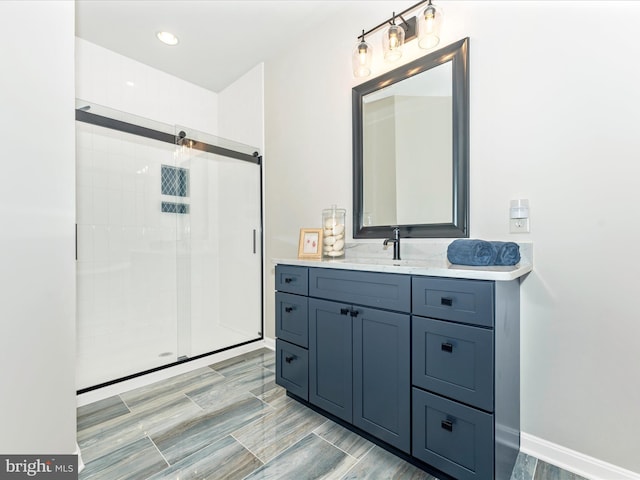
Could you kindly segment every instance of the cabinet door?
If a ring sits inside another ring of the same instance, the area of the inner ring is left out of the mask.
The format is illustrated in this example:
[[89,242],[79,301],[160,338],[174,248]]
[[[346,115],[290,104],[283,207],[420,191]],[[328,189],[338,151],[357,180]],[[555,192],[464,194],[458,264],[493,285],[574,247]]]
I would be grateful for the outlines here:
[[353,307],[354,363],[354,401],[353,424],[388,443],[408,453],[410,452],[410,391],[410,319],[408,315],[361,307]]
[[309,402],[347,421],[352,423],[352,320],[350,315],[351,307],[347,304],[309,298]]

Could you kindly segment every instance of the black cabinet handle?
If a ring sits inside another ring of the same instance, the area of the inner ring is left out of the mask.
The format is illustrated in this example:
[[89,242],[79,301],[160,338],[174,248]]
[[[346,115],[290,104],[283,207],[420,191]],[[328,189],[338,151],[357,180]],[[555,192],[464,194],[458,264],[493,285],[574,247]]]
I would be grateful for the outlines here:
[[350,315],[354,318],[358,316],[359,315],[359,311],[357,310],[351,310]]
[[445,297],[441,297],[441,305],[450,306],[452,306],[453,302],[453,299],[451,298]]
[[453,348],[453,345],[450,343],[442,343],[441,346],[441,350],[444,351],[448,352],[452,352]]
[[294,359],[296,357],[292,356],[286,356],[285,359],[286,363],[291,363]]
[[450,432],[452,432],[453,428],[453,426],[452,422],[447,420],[443,420],[442,422],[441,420],[441,428],[446,430]]
[[293,311],[293,307],[289,306],[287,307],[285,307],[285,312],[287,313],[291,313]]
[[292,282],[293,280],[292,278],[288,277],[287,276],[284,280],[284,282],[288,284]]
[[347,315],[349,313],[349,309],[347,308],[341,308],[340,310],[340,314],[343,315]]

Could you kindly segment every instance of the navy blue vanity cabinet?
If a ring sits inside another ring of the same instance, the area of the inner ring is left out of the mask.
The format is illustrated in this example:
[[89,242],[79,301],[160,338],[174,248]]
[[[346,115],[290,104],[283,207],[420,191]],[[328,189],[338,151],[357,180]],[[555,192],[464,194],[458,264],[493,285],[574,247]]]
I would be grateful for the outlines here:
[[309,361],[310,375],[309,398],[310,402],[403,451],[410,453],[411,431],[410,407],[411,403],[410,370],[410,291],[411,277],[403,275],[322,268],[309,268],[309,297],[309,314]]
[[426,277],[413,277],[412,316],[412,418],[413,422],[412,455],[460,480],[509,480],[519,449],[519,280],[496,282],[491,281]]
[[478,280],[360,271],[336,268],[278,265],[276,272],[277,383],[315,407],[348,423],[357,431],[368,433],[397,453],[403,452],[416,464],[428,470],[426,464],[460,480],[509,480],[519,449],[520,437],[519,412],[519,280],[504,281]]
[[308,400],[308,300],[306,296],[308,292],[308,268],[295,266],[283,266],[277,265],[276,270],[276,336],[276,383],[282,386],[292,393],[305,400]]

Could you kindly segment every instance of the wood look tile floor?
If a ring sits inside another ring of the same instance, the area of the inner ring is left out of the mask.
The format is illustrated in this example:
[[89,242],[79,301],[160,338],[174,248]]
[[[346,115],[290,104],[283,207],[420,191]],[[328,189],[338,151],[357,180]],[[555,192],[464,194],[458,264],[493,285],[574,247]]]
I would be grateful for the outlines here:
[[[387,480],[391,479],[438,480],[430,475],[286,396],[284,389],[275,384],[275,356],[272,350],[263,349],[78,408],[78,441],[86,467],[79,475],[79,479],[130,480],[185,480],[189,479],[236,480],[317,480]],[[583,478],[521,453],[510,480],[584,480]]]

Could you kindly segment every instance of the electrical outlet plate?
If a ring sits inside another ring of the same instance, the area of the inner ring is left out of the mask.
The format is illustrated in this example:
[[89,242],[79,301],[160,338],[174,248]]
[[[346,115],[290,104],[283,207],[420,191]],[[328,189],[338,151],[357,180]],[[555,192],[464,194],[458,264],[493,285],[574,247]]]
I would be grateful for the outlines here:
[[530,229],[529,218],[525,218],[519,219],[510,219],[510,233],[529,233]]

